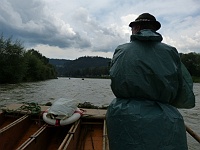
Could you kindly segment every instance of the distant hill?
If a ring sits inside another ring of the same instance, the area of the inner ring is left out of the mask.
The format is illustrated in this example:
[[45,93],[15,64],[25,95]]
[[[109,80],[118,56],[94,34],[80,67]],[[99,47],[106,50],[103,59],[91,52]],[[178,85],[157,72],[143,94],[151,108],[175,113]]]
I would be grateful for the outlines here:
[[55,66],[58,76],[75,77],[94,77],[107,76],[109,72],[109,65],[111,60],[110,58],[106,58],[95,56],[96,57],[87,56],[83,56],[85,57],[81,57],[75,60],[56,59],[49,59],[49,63]]
[[49,59],[49,63],[55,66],[62,66],[66,63],[71,61],[72,60],[59,59]]
[[49,63],[53,65],[55,67],[57,74],[58,77],[63,76],[64,76],[65,72],[64,65],[70,63],[71,61],[72,60],[58,59],[49,59]]

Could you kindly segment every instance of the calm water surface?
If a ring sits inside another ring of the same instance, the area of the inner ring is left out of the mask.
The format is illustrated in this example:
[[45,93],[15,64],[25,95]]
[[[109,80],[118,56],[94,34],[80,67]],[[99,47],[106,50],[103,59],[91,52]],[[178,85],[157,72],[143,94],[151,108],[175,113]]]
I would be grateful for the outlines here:
[[[0,107],[9,104],[13,103],[32,102],[36,102],[41,104],[45,104],[48,102],[53,102],[60,98],[64,98],[77,100],[78,102],[82,103],[86,101],[98,106],[107,106],[113,99],[115,97],[112,92],[110,86],[110,79],[85,79],[83,80],[79,78],[60,78],[57,79],[39,82],[30,83],[14,84],[4,85],[0,85]],[[184,118],[186,124],[196,133],[200,136],[200,84],[194,84],[194,91],[196,98],[196,107],[192,109],[181,109],[180,111]],[[189,150],[200,150],[200,144],[195,140],[188,134],[188,142]]]

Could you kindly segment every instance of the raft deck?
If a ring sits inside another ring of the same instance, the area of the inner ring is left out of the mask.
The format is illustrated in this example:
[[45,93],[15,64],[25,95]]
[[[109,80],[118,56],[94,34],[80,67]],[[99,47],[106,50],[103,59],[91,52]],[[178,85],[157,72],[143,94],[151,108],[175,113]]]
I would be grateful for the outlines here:
[[[42,114],[51,106],[40,106],[41,109],[39,114],[32,116],[31,110],[27,110],[21,109],[26,104],[11,104],[1,108],[3,112],[10,112],[4,116],[4,113],[0,113],[0,138],[2,141],[0,147],[0,149],[21,149],[19,150],[28,149],[52,149],[50,150],[56,149],[65,150],[63,149],[70,150],[88,150],[92,149],[99,150],[109,150],[107,134],[106,123],[105,118],[106,110],[100,109],[91,109],[79,108],[83,110],[83,114],[79,120],[74,123],[70,125],[57,127],[53,127],[46,124],[42,119]],[[7,120],[11,120],[6,123],[1,125],[1,121],[3,124],[3,120]],[[19,131],[19,134],[16,133],[14,137],[12,133],[15,131]],[[32,130],[25,131],[26,128],[30,128]],[[15,117],[13,119],[12,113]],[[22,132],[26,132],[22,135]],[[9,142],[12,141],[12,144]],[[11,118],[8,116],[12,116]]]

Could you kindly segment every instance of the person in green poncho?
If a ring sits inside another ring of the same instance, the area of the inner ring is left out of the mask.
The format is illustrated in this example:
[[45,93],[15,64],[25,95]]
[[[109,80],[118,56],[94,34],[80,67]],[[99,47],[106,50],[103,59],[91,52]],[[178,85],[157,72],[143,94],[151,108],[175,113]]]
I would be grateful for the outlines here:
[[162,36],[156,31],[160,29],[161,25],[154,16],[148,13],[143,13],[134,21],[129,24],[132,30],[131,41],[130,43],[126,43],[117,47],[112,58],[110,71],[111,83],[111,88],[116,98],[111,103],[108,108],[106,116],[107,127],[110,150],[188,150],[187,146],[186,131],[183,118],[177,109],[178,108],[193,108],[195,105],[195,97],[193,91],[193,85],[191,77],[184,65],[182,64],[178,53],[175,47],[162,43]]

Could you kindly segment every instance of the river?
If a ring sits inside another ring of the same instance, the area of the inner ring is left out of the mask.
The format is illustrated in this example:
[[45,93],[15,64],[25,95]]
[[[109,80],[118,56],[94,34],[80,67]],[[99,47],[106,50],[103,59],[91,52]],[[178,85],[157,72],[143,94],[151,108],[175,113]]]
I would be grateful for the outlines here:
[[[86,102],[86,101],[98,106],[107,106],[113,99],[115,97],[112,92],[110,86],[110,79],[92,79],[84,78],[86,79],[76,78],[60,78],[52,80],[37,82],[14,84],[0,85],[0,107],[13,103],[34,102],[41,104],[45,104],[48,102],[53,102],[60,98],[64,98],[77,100],[80,103]],[[196,98],[196,104],[195,108],[191,109],[181,109],[179,110],[183,116],[186,124],[197,134],[200,136],[200,84],[195,82],[194,87],[194,91]],[[200,150],[200,144],[195,140],[187,133],[188,140],[188,144],[189,150]]]

